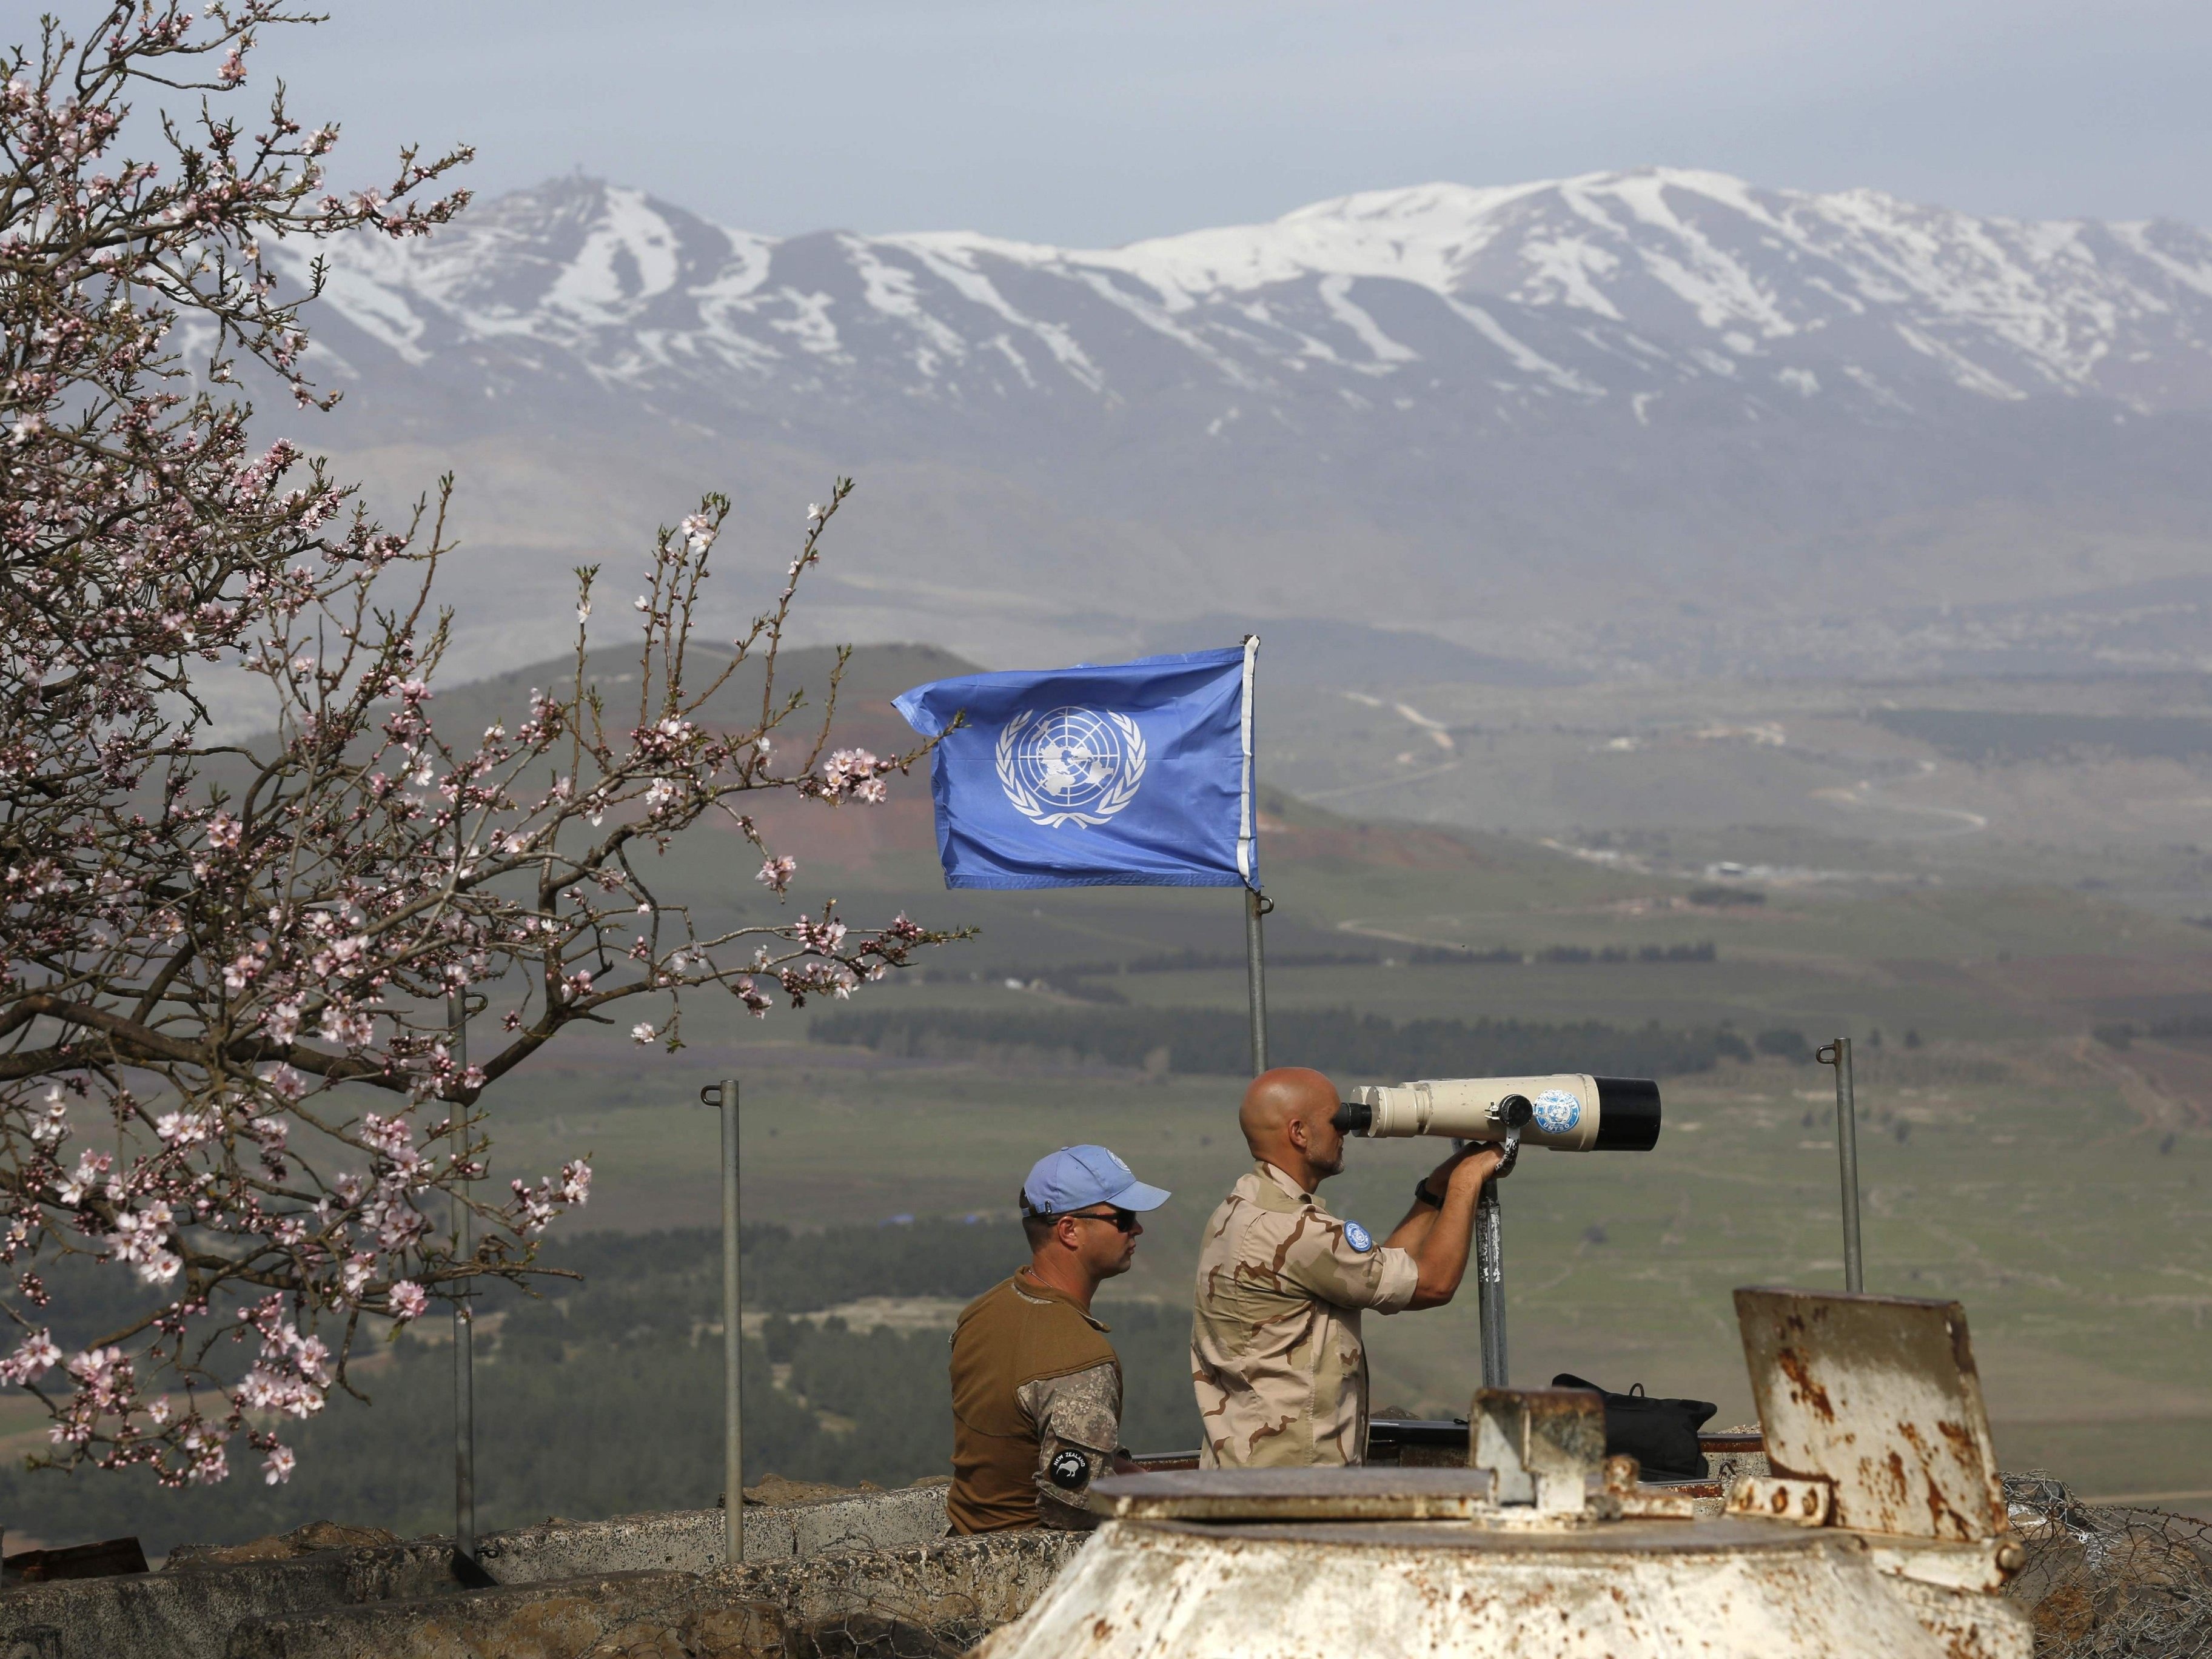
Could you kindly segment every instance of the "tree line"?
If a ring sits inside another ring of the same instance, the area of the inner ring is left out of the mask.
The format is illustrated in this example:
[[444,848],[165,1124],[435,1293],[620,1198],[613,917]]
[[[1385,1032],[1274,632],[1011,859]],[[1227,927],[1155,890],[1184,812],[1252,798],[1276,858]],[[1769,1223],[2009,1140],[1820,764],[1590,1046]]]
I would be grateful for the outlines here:
[[[1656,1023],[1633,1028],[1590,1021],[1552,1024],[1513,1020],[1427,1018],[1396,1023],[1382,1016],[1345,1010],[1300,1011],[1296,1018],[1278,1021],[1270,1054],[1276,1064],[1309,1065],[1340,1078],[1397,1079],[1424,1076],[1517,1075],[1568,1071],[1610,1075],[1664,1076],[1710,1071],[1721,1058],[1751,1059],[1752,1043],[1724,1025],[1670,1030]],[[974,1058],[1024,1052],[1072,1061],[1194,1073],[1237,1074],[1249,1071],[1249,1027],[1243,1012],[1225,1009],[1121,1009],[1055,1011],[842,1010],[817,1016],[809,1029],[810,1042],[861,1047],[905,1057]]]
[[[1124,1006],[1127,997],[1107,981],[1125,975],[1243,969],[1247,961],[1242,953],[1209,952],[1188,948],[1122,961],[1103,960],[1012,964],[969,969],[933,965],[918,970],[927,983],[1018,984],[1093,1003]],[[1717,945],[1710,940],[1687,944],[1588,946],[1559,945],[1528,950],[1511,946],[1413,945],[1403,958],[1414,966],[1560,965],[1648,963],[1706,963],[1717,960]],[[1378,950],[1347,951],[1279,951],[1269,957],[1269,966],[1279,970],[1316,968],[1373,968],[1397,963]]]

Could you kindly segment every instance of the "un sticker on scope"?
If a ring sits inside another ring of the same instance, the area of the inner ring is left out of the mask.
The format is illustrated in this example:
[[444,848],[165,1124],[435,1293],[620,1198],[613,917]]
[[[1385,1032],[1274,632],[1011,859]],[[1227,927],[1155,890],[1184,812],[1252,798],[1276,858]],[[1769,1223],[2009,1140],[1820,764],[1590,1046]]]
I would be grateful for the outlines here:
[[1374,1242],[1369,1231],[1358,1222],[1348,1220],[1343,1224],[1343,1235],[1346,1243],[1357,1252],[1364,1254],[1371,1249]]
[[1573,1093],[1561,1090],[1547,1090],[1537,1095],[1532,1103],[1534,1121],[1538,1128],[1547,1133],[1558,1134],[1571,1131],[1578,1124],[1582,1112],[1582,1103]]

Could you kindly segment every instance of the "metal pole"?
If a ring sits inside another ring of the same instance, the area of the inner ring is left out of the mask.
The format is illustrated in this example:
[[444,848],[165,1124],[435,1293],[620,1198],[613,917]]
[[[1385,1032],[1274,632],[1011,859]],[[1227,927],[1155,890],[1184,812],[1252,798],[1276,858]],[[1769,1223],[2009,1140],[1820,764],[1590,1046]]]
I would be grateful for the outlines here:
[[1263,901],[1257,889],[1246,889],[1246,927],[1252,1068],[1255,1077],[1268,1069],[1262,928]]
[[1495,1177],[1484,1182],[1478,1200],[1474,1233],[1483,1384],[1486,1388],[1508,1388],[1507,1346],[1498,1183]]
[[736,1078],[724,1078],[720,1085],[722,1122],[722,1173],[724,1231],[723,1322],[725,1328],[726,1391],[725,1515],[726,1564],[735,1568],[744,1559],[742,1517],[743,1490],[741,1398],[741,1312],[739,1209],[739,1086]]
[[[473,1325],[471,1286],[464,1279],[453,1304],[454,1371],[455,1553],[458,1559],[474,1566],[477,1553],[473,1413]],[[458,988],[448,994],[452,1057],[458,1075],[467,1071],[466,988]],[[471,1260],[474,1254],[472,1216],[468,1200],[471,1182],[464,1178],[457,1188],[453,1199],[456,1255],[460,1261]],[[467,1158],[466,1107],[457,1103],[453,1116],[456,1158]]]
[[1245,885],[1248,982],[1250,1017],[1250,1047],[1252,1073],[1256,1077],[1268,1069],[1262,928],[1262,917],[1271,907],[1260,890],[1255,876],[1258,807],[1255,694],[1258,635],[1247,634],[1242,642],[1244,653],[1241,696],[1241,741],[1243,762],[1237,857],[1237,866]]
[[1835,1067],[1838,1137],[1844,1242],[1844,1261],[1846,1291],[1856,1295],[1864,1289],[1861,1229],[1855,1103],[1850,1039],[1840,1036],[1818,1051],[1817,1059]]

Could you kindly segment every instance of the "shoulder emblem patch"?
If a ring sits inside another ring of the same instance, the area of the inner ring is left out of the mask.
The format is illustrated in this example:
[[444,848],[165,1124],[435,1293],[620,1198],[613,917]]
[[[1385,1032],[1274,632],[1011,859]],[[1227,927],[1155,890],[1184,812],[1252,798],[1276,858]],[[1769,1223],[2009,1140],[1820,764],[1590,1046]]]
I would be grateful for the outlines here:
[[1066,1490],[1079,1490],[1086,1484],[1090,1474],[1089,1460],[1080,1453],[1072,1449],[1063,1449],[1054,1455],[1048,1467],[1048,1473],[1054,1484]]
[[1343,1234],[1346,1243],[1356,1251],[1363,1254],[1373,1248],[1374,1241],[1371,1236],[1363,1225],[1356,1221],[1348,1220],[1343,1224]]

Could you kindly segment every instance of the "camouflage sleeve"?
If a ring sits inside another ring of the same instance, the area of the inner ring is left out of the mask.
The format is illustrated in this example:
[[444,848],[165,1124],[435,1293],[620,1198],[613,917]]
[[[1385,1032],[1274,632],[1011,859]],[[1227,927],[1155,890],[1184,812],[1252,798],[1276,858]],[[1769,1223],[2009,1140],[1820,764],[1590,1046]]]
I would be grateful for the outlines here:
[[1048,1528],[1079,1528],[1095,1525],[1097,1516],[1088,1508],[1091,1480],[1109,1472],[1118,1442],[1122,1382],[1117,1364],[1103,1363],[1076,1372],[1030,1382],[1017,1390],[1017,1400],[1038,1428],[1039,1454],[1035,1478],[1042,1522]]
[[1411,1252],[1377,1243],[1359,1225],[1310,1211],[1292,1220],[1288,1237],[1279,1245],[1282,1276],[1318,1299],[1342,1308],[1370,1309],[1388,1315],[1403,1309],[1411,1299],[1418,1285],[1419,1267]]

